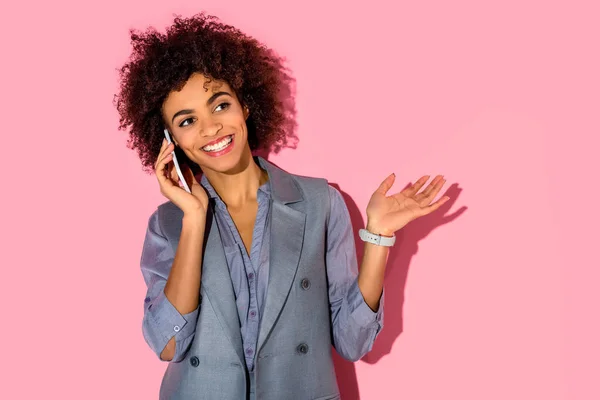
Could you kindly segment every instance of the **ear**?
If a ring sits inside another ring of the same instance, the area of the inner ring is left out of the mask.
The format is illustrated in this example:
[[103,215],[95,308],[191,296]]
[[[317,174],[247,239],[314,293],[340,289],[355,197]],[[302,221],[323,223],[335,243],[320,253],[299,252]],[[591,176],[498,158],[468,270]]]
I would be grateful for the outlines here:
[[248,117],[250,113],[250,112],[247,106],[245,104],[243,107],[244,117],[244,118],[246,121]]
[[179,144],[177,139],[173,133],[170,133],[170,136],[172,141],[175,146],[175,147],[179,147]]

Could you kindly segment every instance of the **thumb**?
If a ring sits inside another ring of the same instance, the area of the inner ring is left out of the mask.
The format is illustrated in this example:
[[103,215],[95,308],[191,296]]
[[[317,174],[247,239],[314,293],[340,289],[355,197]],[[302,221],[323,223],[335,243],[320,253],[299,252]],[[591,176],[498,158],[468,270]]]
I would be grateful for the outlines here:
[[387,177],[380,185],[376,191],[378,193],[385,195],[390,189],[392,187],[395,180],[395,174],[393,173]]

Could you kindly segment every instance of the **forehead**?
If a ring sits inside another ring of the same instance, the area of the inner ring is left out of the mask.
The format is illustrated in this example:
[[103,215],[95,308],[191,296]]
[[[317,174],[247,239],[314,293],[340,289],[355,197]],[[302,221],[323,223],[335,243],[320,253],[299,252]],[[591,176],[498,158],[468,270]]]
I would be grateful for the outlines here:
[[165,112],[176,111],[171,108],[182,106],[186,104],[191,105],[191,103],[204,102],[216,92],[221,91],[232,93],[232,90],[226,82],[215,80],[199,73],[195,73],[187,80],[180,90],[172,90],[167,97],[163,105],[163,109]]

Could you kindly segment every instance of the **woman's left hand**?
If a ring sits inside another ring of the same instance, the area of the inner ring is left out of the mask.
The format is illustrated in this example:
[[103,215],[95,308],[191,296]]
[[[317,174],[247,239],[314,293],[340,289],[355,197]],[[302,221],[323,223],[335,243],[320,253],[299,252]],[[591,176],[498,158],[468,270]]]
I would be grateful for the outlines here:
[[448,196],[444,196],[432,204],[430,204],[445,183],[446,182],[442,175],[436,176],[430,184],[421,192],[417,193],[429,179],[429,175],[422,176],[416,183],[396,194],[388,196],[386,194],[392,186],[396,176],[393,174],[386,178],[372,196],[367,207],[367,217],[368,219],[367,228],[370,232],[386,236],[391,236],[398,230],[416,218],[426,215],[436,210],[450,198]]

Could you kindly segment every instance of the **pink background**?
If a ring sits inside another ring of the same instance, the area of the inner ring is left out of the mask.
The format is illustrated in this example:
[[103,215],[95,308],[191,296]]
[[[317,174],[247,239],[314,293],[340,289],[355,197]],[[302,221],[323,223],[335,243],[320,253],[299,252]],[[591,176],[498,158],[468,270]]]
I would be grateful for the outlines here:
[[325,177],[339,186],[346,196],[356,230],[363,224],[369,195],[389,172],[397,173],[396,191],[422,174],[445,173],[450,200],[439,212],[405,226],[388,264],[386,326],[371,354],[355,364],[338,364],[344,399],[538,399],[597,399],[600,351],[598,226],[600,66],[598,8],[596,1],[430,1],[426,2],[226,1],[120,1],[95,2],[69,1],[3,3],[0,15],[3,145],[2,226],[2,353],[3,375],[0,398],[151,399],[157,396],[165,363],[160,362],[142,339],[141,322],[145,287],[138,265],[147,218],[163,200],[154,177],[143,174],[135,153],[125,147],[126,133],[117,131],[117,115],[111,101],[117,89],[117,69],[130,52],[128,29],[153,25],[161,30],[172,21],[172,12],[187,15],[204,10],[260,39],[286,56],[297,80],[298,147],[270,158],[290,172]]

